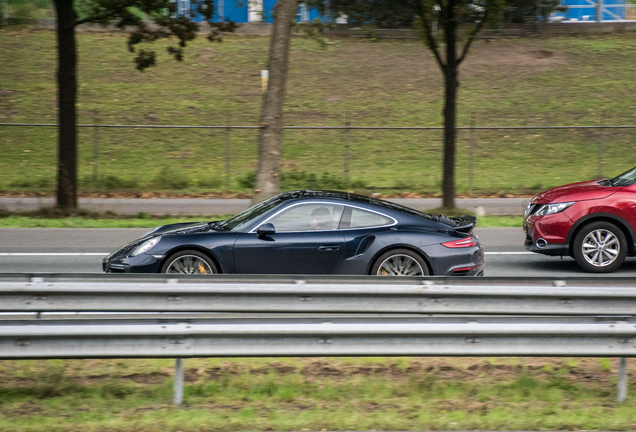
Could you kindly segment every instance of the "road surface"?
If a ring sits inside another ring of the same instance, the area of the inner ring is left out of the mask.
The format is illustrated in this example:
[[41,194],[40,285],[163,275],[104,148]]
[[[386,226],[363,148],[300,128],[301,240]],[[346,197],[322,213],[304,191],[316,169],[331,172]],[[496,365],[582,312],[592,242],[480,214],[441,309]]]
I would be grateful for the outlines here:
[[[147,229],[48,229],[30,228],[20,229],[2,228],[0,232],[0,273],[62,272],[101,273],[101,258],[117,248],[143,235]],[[521,228],[477,228],[476,233],[485,245],[486,253],[486,276],[517,276],[521,277],[544,276],[549,277],[584,276],[588,273],[581,271],[572,258],[549,257],[526,252],[523,246],[524,235]],[[636,277],[636,258],[628,258],[624,265],[617,271],[607,277]]]

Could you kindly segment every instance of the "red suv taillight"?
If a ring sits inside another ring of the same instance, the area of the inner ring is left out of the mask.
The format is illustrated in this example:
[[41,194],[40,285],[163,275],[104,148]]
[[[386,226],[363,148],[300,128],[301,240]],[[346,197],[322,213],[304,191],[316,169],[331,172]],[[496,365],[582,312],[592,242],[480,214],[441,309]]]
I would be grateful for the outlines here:
[[450,248],[456,248],[471,247],[476,245],[476,243],[475,239],[471,237],[466,238],[454,241],[442,243],[443,246]]

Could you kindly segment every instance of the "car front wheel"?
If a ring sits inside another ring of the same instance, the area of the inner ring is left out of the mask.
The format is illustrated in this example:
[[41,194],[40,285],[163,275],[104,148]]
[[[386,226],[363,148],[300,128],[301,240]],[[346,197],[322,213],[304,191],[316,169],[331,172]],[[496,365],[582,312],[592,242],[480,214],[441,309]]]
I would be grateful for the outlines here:
[[575,260],[580,267],[589,272],[600,273],[606,273],[614,271],[624,262],[627,251],[627,242],[624,233],[615,225],[609,222],[600,221],[588,224],[584,227],[576,234],[573,247],[573,252]]
[[430,274],[427,264],[421,257],[407,249],[394,249],[383,254],[376,260],[372,268],[371,275],[386,276],[425,276]]
[[168,258],[162,266],[160,270],[161,273],[176,274],[213,274],[218,273],[216,266],[212,260],[204,254],[195,250],[185,250],[176,253]]

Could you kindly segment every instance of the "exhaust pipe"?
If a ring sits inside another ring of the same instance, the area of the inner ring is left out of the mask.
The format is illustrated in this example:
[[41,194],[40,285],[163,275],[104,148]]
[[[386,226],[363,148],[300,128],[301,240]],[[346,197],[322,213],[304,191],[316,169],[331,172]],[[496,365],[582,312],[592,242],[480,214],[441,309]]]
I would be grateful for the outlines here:
[[547,245],[547,241],[544,239],[543,238],[539,238],[536,242],[536,246],[538,249],[542,249],[543,248]]

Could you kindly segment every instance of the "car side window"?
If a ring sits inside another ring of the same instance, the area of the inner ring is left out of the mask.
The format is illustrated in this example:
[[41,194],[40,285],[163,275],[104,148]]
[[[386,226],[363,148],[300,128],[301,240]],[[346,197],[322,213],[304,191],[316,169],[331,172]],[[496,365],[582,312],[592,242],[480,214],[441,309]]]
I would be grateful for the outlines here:
[[295,206],[285,210],[268,221],[274,225],[276,232],[318,231],[332,230],[336,230],[339,224],[344,208],[342,205],[317,203],[315,204],[303,204]]
[[340,229],[349,229],[382,226],[393,224],[393,219],[384,216],[377,213],[356,208],[348,208],[340,226]]

